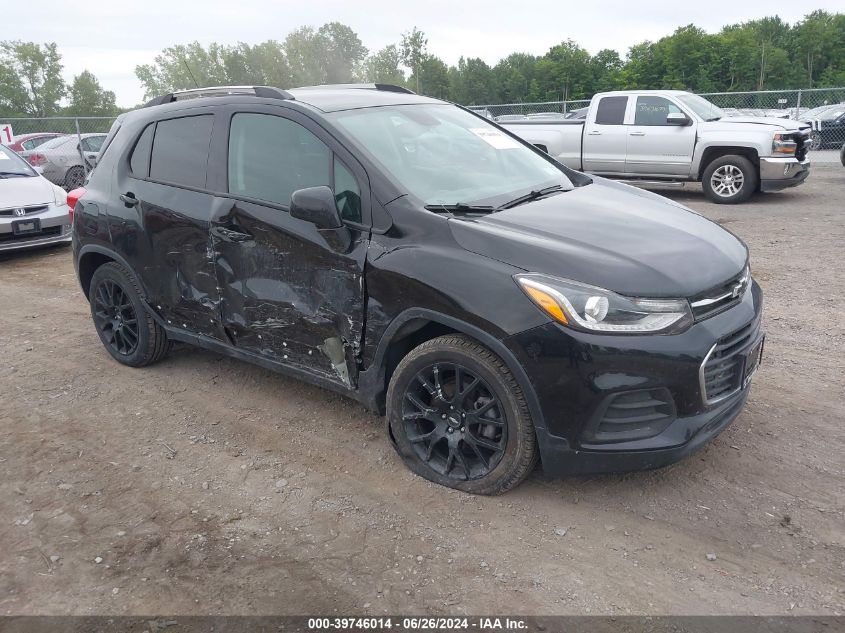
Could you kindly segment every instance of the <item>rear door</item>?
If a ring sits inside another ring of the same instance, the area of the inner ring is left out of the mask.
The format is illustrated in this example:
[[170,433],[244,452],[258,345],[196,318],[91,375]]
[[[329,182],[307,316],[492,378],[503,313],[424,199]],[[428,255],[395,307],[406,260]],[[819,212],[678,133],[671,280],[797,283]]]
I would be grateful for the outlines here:
[[134,132],[137,136],[127,159],[115,165],[115,182],[111,194],[114,201],[109,206],[109,228],[116,250],[124,255],[142,280],[154,308],[170,325],[216,338],[223,337],[219,326],[217,281],[209,241],[209,224],[214,197],[207,187],[207,165],[215,115],[207,107],[180,111]]
[[696,125],[684,126],[670,125],[665,122],[669,113],[684,113],[676,103],[666,97],[654,95],[639,95],[636,99],[632,115],[632,125],[628,126],[628,135],[626,165],[626,172],[631,174],[661,176],[671,175],[688,176],[690,173],[696,137]]
[[[227,112],[229,131],[227,142],[214,147],[215,163],[222,156],[221,189],[229,192],[217,205],[210,232],[215,261],[215,272],[221,292],[220,318],[234,346],[348,386],[354,385],[363,329],[364,307],[364,266],[367,247],[370,195],[365,170],[331,135],[303,114],[278,106],[231,106]],[[314,224],[289,216],[290,195],[298,189],[325,184],[333,189],[346,224],[340,229],[318,230]]]
[[582,149],[584,171],[598,173],[619,174],[624,172],[628,137],[627,130],[624,124],[629,96],[604,96],[599,98],[594,111],[591,110],[584,128]]

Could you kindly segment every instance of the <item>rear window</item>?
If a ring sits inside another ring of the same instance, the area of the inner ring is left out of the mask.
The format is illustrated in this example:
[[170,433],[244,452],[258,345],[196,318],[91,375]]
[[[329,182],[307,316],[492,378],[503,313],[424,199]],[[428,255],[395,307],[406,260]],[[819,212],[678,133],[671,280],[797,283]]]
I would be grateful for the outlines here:
[[144,129],[135,146],[130,157],[130,170],[132,175],[143,178],[149,176],[149,169],[150,157],[153,140],[153,136],[155,124],[151,123]]
[[206,186],[206,174],[213,121],[213,115],[199,115],[160,121],[157,123],[152,148],[149,174],[150,178],[174,184],[201,188]]
[[[71,140],[71,136],[61,136],[48,140],[40,145],[40,149],[50,149],[59,147]],[[73,138],[77,138],[74,135]]]
[[597,110],[595,123],[603,125],[623,125],[628,96],[613,96],[611,97],[604,97],[600,99]]
[[83,151],[99,152],[102,146],[105,139],[105,135],[97,135],[99,136],[94,136],[82,138],[81,143],[81,147]]

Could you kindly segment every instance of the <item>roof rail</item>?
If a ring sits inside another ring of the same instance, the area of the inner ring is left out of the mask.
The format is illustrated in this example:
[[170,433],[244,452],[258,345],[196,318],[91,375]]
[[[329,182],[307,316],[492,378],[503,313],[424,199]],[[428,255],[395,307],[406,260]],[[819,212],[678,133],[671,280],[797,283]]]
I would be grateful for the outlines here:
[[146,103],[143,107],[151,107],[184,99],[211,96],[240,95],[253,95],[258,97],[288,100],[294,100],[293,95],[286,91],[275,87],[267,86],[213,86],[208,87],[176,91],[155,97]]
[[296,88],[298,90],[325,89],[365,89],[399,93],[410,94],[417,94],[407,88],[397,85],[382,83],[348,83],[344,84],[330,84],[309,86],[305,86]]

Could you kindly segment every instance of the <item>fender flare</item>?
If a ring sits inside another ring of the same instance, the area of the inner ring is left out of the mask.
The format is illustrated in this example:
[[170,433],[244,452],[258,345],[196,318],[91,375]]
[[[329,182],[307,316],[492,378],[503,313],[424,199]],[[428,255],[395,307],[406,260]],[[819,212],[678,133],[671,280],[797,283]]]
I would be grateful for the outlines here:
[[[93,253],[103,255],[115,261],[125,268],[129,274],[133,277],[141,291],[141,298],[146,304],[148,293],[142,281],[125,258],[112,249],[96,244],[87,244],[80,249],[76,262],[76,267],[80,285],[82,285],[82,278],[79,272],[82,260],[86,254]],[[87,290],[83,287],[83,291],[87,298]]]
[[360,373],[358,386],[361,398],[365,405],[376,411],[380,410],[379,400],[385,389],[384,381],[386,368],[385,363],[388,348],[394,341],[396,335],[404,325],[415,319],[422,319],[437,323],[471,337],[489,348],[503,360],[516,379],[522,389],[529,407],[535,429],[539,431],[545,431],[545,424],[541,408],[533,386],[525,370],[516,357],[501,340],[484,330],[461,319],[426,308],[409,308],[397,315],[389,324],[381,336],[372,363],[368,369]]

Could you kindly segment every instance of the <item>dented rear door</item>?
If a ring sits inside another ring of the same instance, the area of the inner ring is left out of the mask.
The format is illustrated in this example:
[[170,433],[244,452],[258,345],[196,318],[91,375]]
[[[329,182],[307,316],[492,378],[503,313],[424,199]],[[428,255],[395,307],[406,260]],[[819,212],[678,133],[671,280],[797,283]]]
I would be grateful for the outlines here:
[[[364,305],[364,265],[369,235],[364,217],[337,230],[318,230],[313,224],[291,217],[288,211],[290,195],[296,189],[319,185],[350,188],[349,177],[360,190],[359,202],[369,205],[369,192],[365,172],[330,135],[301,114],[274,106],[237,108],[233,106],[228,114],[230,125],[225,146],[225,186],[229,194],[216,200],[210,233],[220,294],[220,317],[227,336],[233,346],[313,373],[348,386],[355,386],[363,329]],[[338,161],[346,171],[335,181]]]

